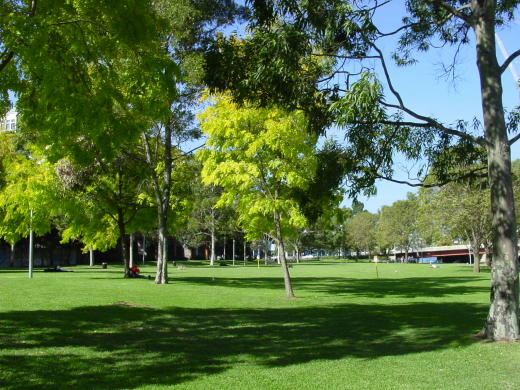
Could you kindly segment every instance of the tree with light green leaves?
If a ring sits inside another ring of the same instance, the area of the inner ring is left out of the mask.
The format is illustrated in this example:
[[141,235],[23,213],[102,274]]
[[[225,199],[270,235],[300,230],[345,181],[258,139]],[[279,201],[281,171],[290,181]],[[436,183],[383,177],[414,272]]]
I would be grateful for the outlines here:
[[209,248],[209,263],[211,266],[215,265],[217,256],[216,251],[217,240],[225,233],[230,233],[232,229],[232,219],[236,217],[232,208],[225,206],[215,207],[222,194],[222,188],[211,185],[205,186],[200,182],[200,176],[197,176],[192,183],[194,194],[194,204],[186,226],[181,232],[181,240],[185,243],[191,246],[196,246],[208,244]]
[[441,187],[430,190],[431,194],[427,197],[422,197],[426,204],[420,209],[428,215],[432,225],[441,231],[438,235],[446,235],[454,241],[469,243],[474,260],[473,267],[474,272],[480,272],[481,248],[487,248],[487,255],[490,255],[492,231],[491,216],[489,200],[490,196],[487,183],[482,180],[473,181],[454,182]]
[[135,119],[129,112],[136,110],[156,110],[162,106],[158,100],[151,104],[149,98],[157,87],[157,78],[166,69],[175,69],[176,65],[166,54],[156,38],[164,27],[166,21],[158,15],[151,0],[132,0],[116,4],[111,1],[74,0],[68,1],[8,0],[0,4],[0,88],[1,114],[10,103],[12,93],[17,98],[16,105],[23,129],[47,146],[46,155],[61,158],[64,153],[81,155],[83,141],[94,142],[103,154],[109,153],[113,146],[130,135],[130,130],[135,131]]
[[[76,239],[84,242],[89,249],[107,249],[113,247],[119,239],[121,250],[121,259],[124,266],[124,277],[130,276],[127,234],[135,232],[139,227],[131,225],[137,217],[143,213],[150,217],[154,216],[150,212],[151,204],[147,201],[146,174],[145,164],[142,157],[135,145],[127,144],[115,159],[107,160],[94,158],[95,163],[87,167],[82,166],[65,159],[60,160],[55,168],[61,183],[61,206],[63,217],[63,236],[64,240]],[[144,228],[150,228],[150,223],[144,224]],[[95,154],[95,149],[91,152]]]
[[376,231],[378,220],[378,215],[367,211],[362,211],[357,213],[347,220],[345,230],[346,228],[347,244],[349,247],[355,249],[358,254],[362,251],[367,252],[369,257],[373,253],[377,246],[376,235]]
[[16,150],[12,134],[4,133],[0,135],[0,142],[2,146],[1,163],[4,173],[0,190],[0,237],[13,245],[22,238],[28,236],[31,229],[36,235],[42,235],[50,231],[52,218],[57,215],[59,204],[58,192],[59,182],[52,165],[45,160],[36,147],[29,150]]
[[179,67],[165,67],[163,74],[157,78],[158,82],[166,88],[152,88],[156,94],[149,97],[148,102],[152,106],[155,99],[168,109],[161,111],[151,111],[149,127],[142,128],[141,137],[145,150],[146,160],[149,170],[153,192],[153,199],[157,213],[158,254],[155,282],[159,284],[168,283],[168,235],[174,232],[168,226],[175,226],[177,231],[182,224],[181,220],[171,219],[176,216],[169,212],[176,197],[171,188],[178,185],[173,182],[175,176],[181,175],[185,166],[182,155],[179,151],[187,141],[198,138],[199,131],[194,122],[193,115],[203,86],[202,77],[207,70],[202,55],[216,31],[231,23],[237,18],[243,16],[243,7],[237,5],[234,1],[220,0],[212,0],[200,2],[195,0],[154,0],[154,7],[159,15],[167,22],[156,38],[169,57],[177,63]]
[[385,206],[381,209],[377,231],[377,234],[380,247],[389,248],[394,248],[402,250],[405,255],[403,261],[407,264],[410,251],[414,248],[417,248],[421,243],[417,227],[418,209],[417,197],[413,194],[409,193],[406,200],[398,200],[389,206]]
[[225,190],[217,205],[234,205],[238,213],[238,223],[246,233],[248,240],[258,239],[263,233],[269,233],[276,238],[283,272],[286,297],[290,298],[294,296],[285,254],[284,237],[292,234],[295,228],[306,226],[306,219],[297,202],[290,197],[291,189],[307,187],[315,174],[316,164],[314,153],[316,138],[303,131],[306,125],[305,117],[300,111],[289,112],[275,108],[255,108],[247,106],[241,107],[233,103],[231,95],[221,95],[212,98],[213,102],[199,117],[202,130],[207,136],[206,148],[197,155],[203,163],[202,176],[203,184],[220,186]]

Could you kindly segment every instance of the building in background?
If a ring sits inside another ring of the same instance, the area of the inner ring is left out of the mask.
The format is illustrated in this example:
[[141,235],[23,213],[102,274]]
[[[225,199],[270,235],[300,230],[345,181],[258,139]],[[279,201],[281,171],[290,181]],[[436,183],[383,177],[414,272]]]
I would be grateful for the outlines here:
[[0,119],[0,131],[14,131],[16,130],[17,120],[17,113],[15,109],[14,108],[7,112],[7,113],[4,117]]

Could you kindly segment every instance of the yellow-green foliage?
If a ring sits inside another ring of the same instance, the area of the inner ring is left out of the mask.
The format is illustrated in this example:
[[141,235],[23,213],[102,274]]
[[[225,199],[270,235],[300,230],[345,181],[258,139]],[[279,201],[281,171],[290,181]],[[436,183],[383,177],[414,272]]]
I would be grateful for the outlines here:
[[[51,217],[58,207],[56,192],[57,179],[51,164],[42,157],[38,150],[34,149],[23,151],[16,151],[10,134],[1,134],[2,149],[0,157],[2,167],[4,171],[2,187],[0,193],[0,236],[9,242],[14,243],[23,237],[28,235],[31,228],[38,234],[49,232]],[[32,220],[30,217],[31,209],[33,213]]]
[[209,106],[199,117],[202,130],[208,137],[206,148],[198,154],[198,158],[203,161],[202,178],[204,184],[222,186],[225,191],[217,205],[234,204],[239,211],[239,223],[250,239],[272,230],[273,214],[275,210],[280,213],[285,234],[295,227],[304,227],[307,221],[296,201],[291,198],[291,189],[305,189],[314,176],[316,168],[316,160],[314,152],[316,137],[306,132],[307,125],[305,115],[300,111],[289,112],[276,108],[255,108],[247,105],[239,107],[229,95],[222,95],[214,98],[213,105]]

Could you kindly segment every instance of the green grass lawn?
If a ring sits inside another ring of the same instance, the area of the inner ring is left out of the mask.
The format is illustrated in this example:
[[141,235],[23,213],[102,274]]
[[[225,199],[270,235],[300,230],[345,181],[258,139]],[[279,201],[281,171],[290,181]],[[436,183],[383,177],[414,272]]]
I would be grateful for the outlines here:
[[[121,269],[111,266],[108,270],[71,267],[74,273],[47,273],[36,271],[31,281],[24,270],[0,270],[0,389],[11,389],[376,389],[520,389],[520,343],[492,343],[475,340],[472,336],[480,330],[487,312],[489,273],[473,274],[468,266],[447,265],[435,270],[426,265],[378,264],[379,280],[374,264],[331,262],[297,264],[291,270],[297,300],[285,300],[280,268],[273,266],[208,267],[193,262],[181,270],[170,268],[171,284],[159,286],[146,279],[121,279]],[[143,268],[145,274],[154,272],[152,266]]]

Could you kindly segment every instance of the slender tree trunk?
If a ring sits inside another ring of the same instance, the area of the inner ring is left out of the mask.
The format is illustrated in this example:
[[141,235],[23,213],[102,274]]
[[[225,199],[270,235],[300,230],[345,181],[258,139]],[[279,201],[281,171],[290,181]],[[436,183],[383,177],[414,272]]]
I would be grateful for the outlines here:
[[485,263],[487,267],[491,267],[492,263],[492,253],[490,245],[486,244],[485,245],[485,252],[486,256],[485,259]]
[[89,265],[90,267],[94,266],[94,256],[93,249],[89,249]]
[[247,249],[247,242],[244,237],[243,248],[243,256],[244,266],[246,265],[247,255],[246,253]]
[[489,185],[491,194],[491,205],[493,236],[493,262],[491,276],[490,309],[481,335],[492,340],[516,340],[520,338],[519,316],[519,294],[517,240],[512,182],[510,149],[502,101],[501,70],[496,58],[495,29],[495,10],[496,2],[492,0],[473,0],[471,4],[473,10],[477,63],[480,77],[483,112],[487,152]]
[[10,245],[11,250],[10,251],[10,266],[13,267],[15,263],[15,245],[16,244],[12,243]]
[[161,223],[158,232],[159,258],[157,262],[155,282],[157,284],[168,284],[168,273],[167,264],[168,254],[167,235],[165,227],[163,223]]
[[297,245],[295,245],[296,261],[298,263],[300,263],[300,253],[299,246]]
[[118,211],[117,221],[118,225],[120,239],[122,260],[124,265],[124,276],[125,278],[129,277],[129,266],[128,257],[127,252],[128,254],[126,239],[126,229],[123,212],[121,208],[119,208]]
[[284,247],[282,233],[281,228],[280,215],[276,210],[274,213],[276,233],[279,246],[279,254],[284,280],[285,292],[286,298],[294,298],[295,296],[293,291],[292,286],[291,280],[285,255],[285,251]]
[[224,235],[223,248],[223,260],[226,260],[226,242],[227,240],[225,236]]
[[157,284],[164,284],[168,283],[168,272],[167,268],[168,250],[167,240],[168,234],[168,219],[170,200],[171,177],[172,169],[172,158],[171,154],[172,146],[172,123],[167,123],[164,127],[164,151],[162,157],[162,162],[164,165],[162,183],[159,181],[152,158],[148,137],[144,132],[142,135],[143,143],[145,147],[146,157],[151,173],[154,190],[157,209],[159,258],[157,260],[157,264],[155,282]]
[[265,243],[264,261],[265,265],[269,264],[268,263],[268,255],[269,251],[268,246],[269,248],[269,241],[267,237]]
[[210,262],[210,266],[214,266],[215,265],[216,255],[216,248],[215,250],[216,244],[215,229],[214,224],[212,224],[211,229],[211,247]]
[[478,273],[480,273],[480,249],[481,243],[477,240],[473,240],[471,244],[472,248],[474,264],[473,262],[473,272]]
[[134,266],[134,247],[133,249],[134,243],[134,238],[133,234],[130,234],[129,237],[129,266],[132,267]]
[[232,244],[232,257],[233,255],[232,261],[232,265],[235,266],[235,239],[233,239]]

